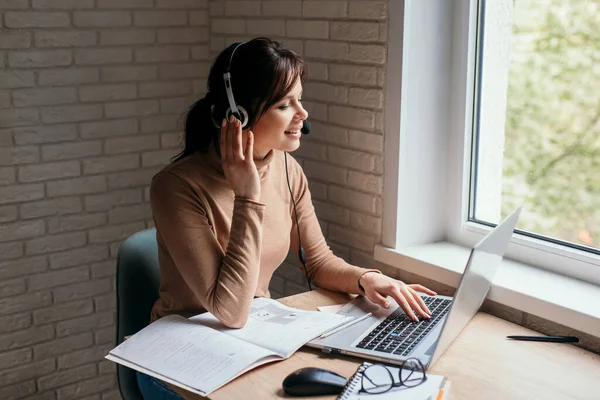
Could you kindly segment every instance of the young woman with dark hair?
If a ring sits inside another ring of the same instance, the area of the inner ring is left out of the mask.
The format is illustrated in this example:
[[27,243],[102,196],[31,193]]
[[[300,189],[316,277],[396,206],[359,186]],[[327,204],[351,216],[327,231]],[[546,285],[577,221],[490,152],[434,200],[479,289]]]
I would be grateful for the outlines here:
[[[410,318],[417,319],[415,313],[424,318],[430,318],[430,312],[417,292],[435,295],[432,291],[420,285],[409,285],[383,275],[380,271],[354,266],[335,256],[327,245],[315,214],[306,178],[299,163],[286,154],[299,148],[302,126],[308,115],[301,103],[302,85],[306,72],[305,64],[299,56],[267,38],[259,38],[230,46],[218,56],[209,74],[206,96],[192,105],[188,112],[185,125],[185,148],[173,161],[153,178],[150,191],[151,206],[157,233],[161,279],[160,296],[153,308],[151,317],[153,321],[165,315],[178,314],[187,317],[207,311],[212,313],[226,326],[239,329],[245,325],[253,298],[269,296],[268,286],[273,273],[291,250],[297,255],[308,282],[333,291],[362,294],[384,307],[389,307],[388,295],[393,297]],[[138,374],[138,382],[145,399],[180,398],[172,389],[183,395],[188,393],[178,388],[165,386],[162,382],[143,374]]]

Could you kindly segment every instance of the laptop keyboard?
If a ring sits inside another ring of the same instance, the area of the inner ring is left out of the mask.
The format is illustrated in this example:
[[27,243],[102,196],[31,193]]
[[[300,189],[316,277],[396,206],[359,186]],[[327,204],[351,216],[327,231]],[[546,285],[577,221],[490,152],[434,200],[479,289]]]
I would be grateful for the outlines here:
[[426,336],[435,326],[448,311],[451,303],[451,299],[443,299],[432,297],[422,297],[425,303],[431,312],[431,319],[427,320],[417,316],[420,320],[418,323],[408,318],[400,308],[396,310],[377,326],[355,347],[403,356],[407,356]]

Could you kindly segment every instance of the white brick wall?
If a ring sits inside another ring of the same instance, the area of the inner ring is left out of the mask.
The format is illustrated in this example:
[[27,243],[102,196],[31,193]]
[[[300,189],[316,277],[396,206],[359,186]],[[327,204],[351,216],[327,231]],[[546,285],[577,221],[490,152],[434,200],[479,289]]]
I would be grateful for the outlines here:
[[115,307],[114,278],[116,250],[125,237],[152,225],[146,192],[151,176],[179,151],[180,117],[192,100],[203,92],[210,65],[208,2],[203,0],[0,0],[0,227],[0,398],[43,398],[60,400],[89,398],[100,400],[117,399],[114,364],[102,360],[114,341]]

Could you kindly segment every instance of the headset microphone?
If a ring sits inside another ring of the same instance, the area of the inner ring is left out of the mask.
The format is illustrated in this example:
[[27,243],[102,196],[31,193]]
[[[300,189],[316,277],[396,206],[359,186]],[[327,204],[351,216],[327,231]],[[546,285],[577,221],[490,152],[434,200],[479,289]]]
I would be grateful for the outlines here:
[[305,119],[303,122],[303,126],[301,129],[301,133],[307,135],[305,134],[309,134],[311,131],[311,123],[307,120]]

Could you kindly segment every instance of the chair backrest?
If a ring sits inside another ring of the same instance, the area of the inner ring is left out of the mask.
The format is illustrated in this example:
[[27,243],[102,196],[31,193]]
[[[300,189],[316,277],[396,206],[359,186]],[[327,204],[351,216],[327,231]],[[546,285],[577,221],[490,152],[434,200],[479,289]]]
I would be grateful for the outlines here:
[[[149,324],[151,310],[159,295],[160,276],[158,258],[158,248],[156,238],[156,230],[152,228],[134,234],[125,240],[119,249],[117,259],[116,281],[117,285],[117,345],[123,342],[124,337],[134,334]],[[138,388],[135,371],[118,364],[117,369],[118,386],[124,400],[144,400]]]

